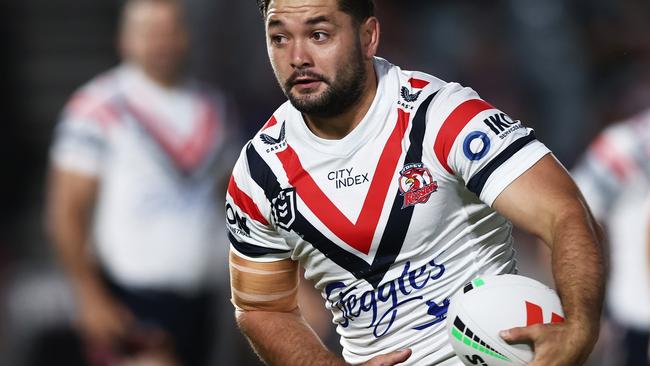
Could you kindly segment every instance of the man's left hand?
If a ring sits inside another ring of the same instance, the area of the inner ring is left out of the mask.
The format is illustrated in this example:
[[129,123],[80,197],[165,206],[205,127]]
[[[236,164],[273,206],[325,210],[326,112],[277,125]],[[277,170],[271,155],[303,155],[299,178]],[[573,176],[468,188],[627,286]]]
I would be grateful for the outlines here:
[[579,323],[562,322],[564,323],[544,324],[538,324],[530,326],[514,328],[502,331],[500,335],[507,343],[527,343],[533,345],[534,357],[529,366],[574,366],[581,365],[585,363],[597,339],[598,330],[591,326]]

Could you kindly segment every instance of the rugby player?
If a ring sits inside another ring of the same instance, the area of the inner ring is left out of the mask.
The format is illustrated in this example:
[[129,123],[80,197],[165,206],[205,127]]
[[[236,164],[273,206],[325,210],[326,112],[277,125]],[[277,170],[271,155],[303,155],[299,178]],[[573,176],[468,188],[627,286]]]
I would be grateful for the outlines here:
[[[603,262],[596,225],[578,189],[565,170],[528,127],[480,99],[473,90],[417,71],[406,71],[376,56],[381,29],[371,0],[260,0],[270,61],[278,82],[289,101],[281,105],[242,150],[229,185],[226,207],[229,225],[232,298],[240,327],[262,359],[271,365],[394,365],[460,365],[449,344],[444,327],[449,298],[475,275],[516,272],[511,232],[513,224],[542,238],[552,250],[553,275],[567,317],[564,323],[503,330],[502,337],[509,342],[533,343],[536,354],[532,365],[579,365],[585,361],[597,338],[603,292]],[[332,311],[343,348],[343,359],[327,350],[305,323],[296,304],[299,265],[322,293],[326,307]]]

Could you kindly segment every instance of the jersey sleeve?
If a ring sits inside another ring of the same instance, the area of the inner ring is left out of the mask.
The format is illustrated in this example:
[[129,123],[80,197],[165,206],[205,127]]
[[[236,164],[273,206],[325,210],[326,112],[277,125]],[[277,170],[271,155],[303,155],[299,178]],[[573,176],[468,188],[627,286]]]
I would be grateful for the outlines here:
[[636,169],[636,163],[633,154],[635,147],[634,138],[621,128],[614,127],[604,131],[590,145],[585,154],[571,172],[574,179],[581,191],[595,216],[602,220]]
[[83,104],[84,96],[76,96],[71,100],[63,111],[62,116],[55,129],[54,138],[50,153],[51,162],[59,168],[89,176],[95,176],[99,175],[107,149],[107,141],[106,128],[108,123],[112,123],[116,116],[108,107],[99,105],[88,106]]
[[533,130],[524,126],[521,121],[515,120],[483,100],[472,89],[451,83],[442,93],[442,101],[435,112],[442,119],[434,145],[434,150],[438,160],[448,172],[463,181],[467,188],[474,193],[484,202],[491,206],[503,190],[550,151],[546,146],[537,140]]
[[246,156],[246,150],[250,144],[243,150],[234,168],[229,184],[226,197],[225,212],[228,235],[231,245],[231,249],[236,255],[252,261],[269,262],[290,258],[292,250],[284,238],[278,232],[273,223],[270,204],[261,188],[252,179]]

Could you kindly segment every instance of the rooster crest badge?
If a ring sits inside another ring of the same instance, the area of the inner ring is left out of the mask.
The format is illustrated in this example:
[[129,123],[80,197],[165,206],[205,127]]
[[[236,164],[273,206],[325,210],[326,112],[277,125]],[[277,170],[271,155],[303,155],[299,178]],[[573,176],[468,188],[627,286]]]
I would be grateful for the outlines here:
[[421,163],[411,163],[404,166],[400,172],[399,183],[399,189],[404,198],[402,209],[421,203],[426,203],[429,199],[431,194],[438,190],[438,185],[427,168]]

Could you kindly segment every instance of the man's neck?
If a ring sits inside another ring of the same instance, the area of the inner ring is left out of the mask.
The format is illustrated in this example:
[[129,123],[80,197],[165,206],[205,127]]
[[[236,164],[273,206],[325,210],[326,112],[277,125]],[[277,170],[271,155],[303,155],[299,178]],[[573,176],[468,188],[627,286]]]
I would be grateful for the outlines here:
[[177,75],[166,75],[158,74],[151,72],[147,70],[143,70],[144,74],[153,82],[159,86],[166,89],[172,89],[180,84],[180,77]]
[[304,115],[305,122],[310,130],[317,136],[324,139],[333,140],[338,140],[343,138],[356,128],[363,119],[369,110],[376,95],[378,80],[372,63],[370,69],[367,73],[367,77],[363,88],[364,91],[358,101],[346,111],[336,116],[330,117],[321,117]]

